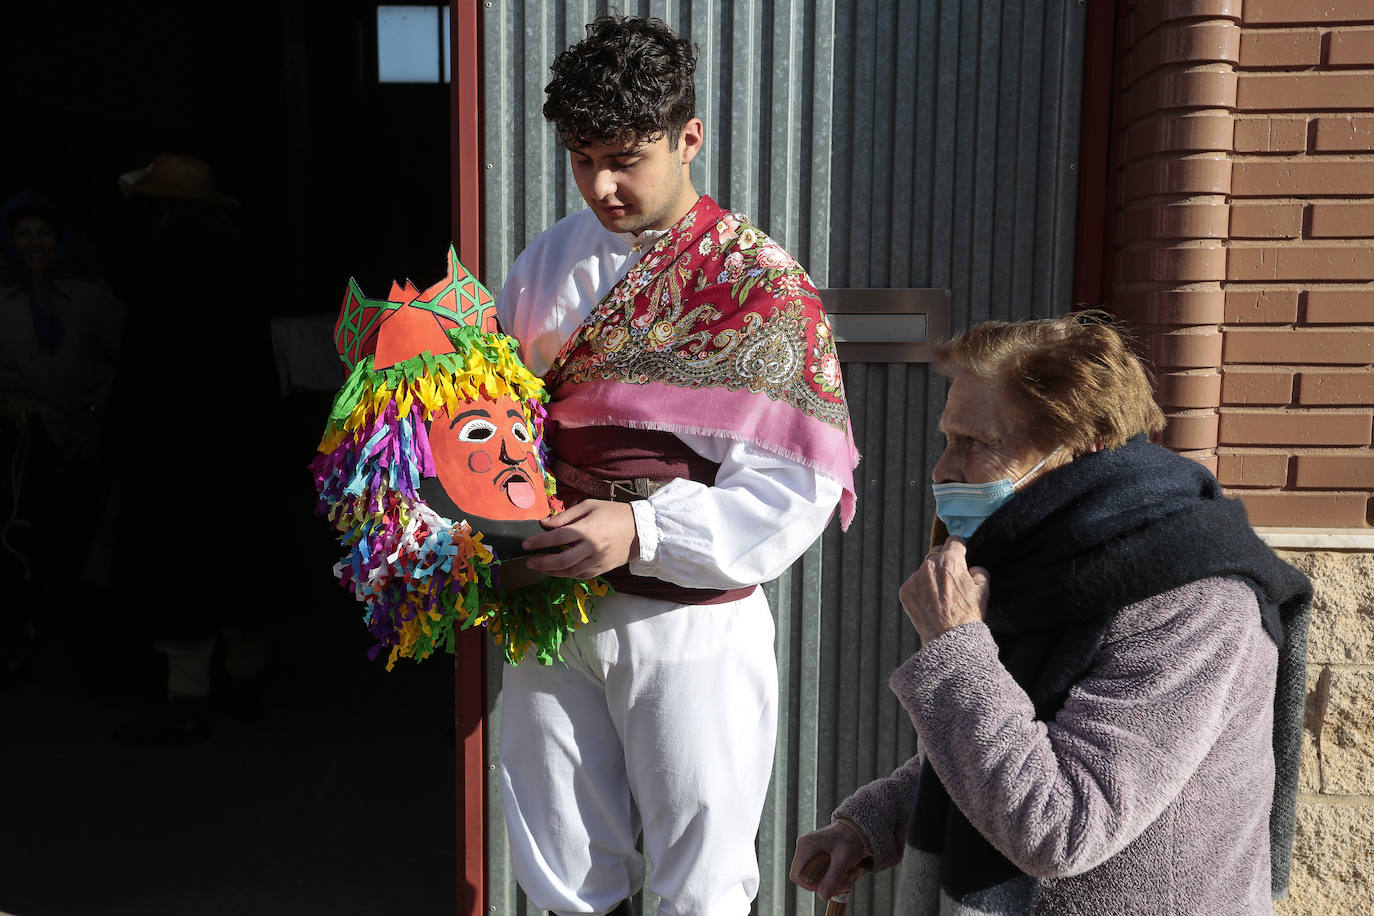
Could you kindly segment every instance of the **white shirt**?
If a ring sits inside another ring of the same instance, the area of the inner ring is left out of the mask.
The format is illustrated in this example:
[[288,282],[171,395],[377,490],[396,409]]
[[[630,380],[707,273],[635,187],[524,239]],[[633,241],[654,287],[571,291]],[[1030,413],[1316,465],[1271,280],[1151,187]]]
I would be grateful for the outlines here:
[[51,353],[41,348],[30,311],[30,292],[18,286],[0,288],[0,413],[34,413],[42,417],[48,432],[62,452],[79,452],[85,457],[93,457],[98,446],[100,414],[114,380],[126,315],[125,305],[99,284],[75,278],[54,279],[46,292],[46,304],[64,327],[63,343]]
[[[639,540],[639,557],[629,562],[630,572],[695,588],[734,588],[767,582],[785,571],[822,533],[840,499],[840,482],[768,451],[726,437],[677,434],[682,441],[701,456],[720,465],[713,486],[681,478],[674,480],[645,500],[631,502]],[[531,372],[542,376],[590,311],[665,232],[646,230],[638,236],[607,231],[588,208],[564,218],[535,238],[516,260],[495,305],[502,329],[519,341],[522,358]]]

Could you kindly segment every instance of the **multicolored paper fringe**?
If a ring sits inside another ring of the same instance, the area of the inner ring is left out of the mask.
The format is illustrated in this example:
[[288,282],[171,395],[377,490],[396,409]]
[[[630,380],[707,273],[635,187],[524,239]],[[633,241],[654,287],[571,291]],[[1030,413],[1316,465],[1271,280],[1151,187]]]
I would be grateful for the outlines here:
[[[560,645],[577,626],[589,622],[594,598],[610,591],[605,582],[550,577],[518,589],[501,586],[501,561],[465,521],[444,518],[422,501],[418,493],[421,478],[435,475],[425,424],[440,407],[451,415],[470,402],[507,396],[522,404],[545,467],[548,459],[543,433],[547,395],[541,380],[524,368],[511,337],[466,325],[447,330],[457,352],[437,355],[427,352],[379,371],[370,355],[358,362],[335,399],[317,455],[310,465],[318,495],[316,513],[328,518],[348,552],[334,568],[335,576],[367,607],[363,619],[376,642],[371,657],[389,646],[388,671],[398,658],[425,659],[437,649],[453,652],[455,631],[484,625],[510,664],[517,664],[530,650],[541,665],[560,660]],[[554,496],[555,481],[546,471],[544,483],[555,512],[562,508]]]

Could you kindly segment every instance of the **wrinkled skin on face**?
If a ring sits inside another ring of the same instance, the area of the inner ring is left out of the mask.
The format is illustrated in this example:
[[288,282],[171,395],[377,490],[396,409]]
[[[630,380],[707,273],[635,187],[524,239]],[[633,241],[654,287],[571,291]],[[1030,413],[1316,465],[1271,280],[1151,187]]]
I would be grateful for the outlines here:
[[1002,479],[1020,480],[1050,452],[1034,445],[1026,429],[1025,418],[995,382],[977,377],[968,372],[961,372],[953,379],[938,426],[946,439],[946,446],[932,471],[932,482],[984,483]]
[[[428,433],[437,475],[444,492],[460,513],[457,517],[478,516],[489,519],[508,520],[541,519],[551,513],[538,460],[533,433],[519,404],[507,396],[500,399],[473,401],[450,416],[442,409],[435,411]],[[444,507],[432,506],[446,516]]]

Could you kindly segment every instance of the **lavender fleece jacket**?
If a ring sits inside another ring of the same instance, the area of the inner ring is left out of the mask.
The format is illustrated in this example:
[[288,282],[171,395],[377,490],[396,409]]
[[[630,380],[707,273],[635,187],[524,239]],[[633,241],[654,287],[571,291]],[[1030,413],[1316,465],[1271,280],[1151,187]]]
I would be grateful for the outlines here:
[[[918,733],[918,755],[891,775],[863,787],[835,810],[867,834],[878,870],[902,863],[897,915],[966,913],[1225,914],[1271,913],[1268,823],[1274,785],[1272,735],[1277,649],[1263,628],[1252,589],[1231,579],[1211,577],[1123,608],[1112,624],[1090,671],[1076,683],[1053,722],[1036,721],[1030,700],[1001,665],[991,633],[983,623],[960,625],[926,644],[891,675],[889,685],[907,710]],[[923,753],[968,821],[1030,878],[998,886],[975,911],[959,906],[939,891],[938,857],[905,847],[908,822]]]

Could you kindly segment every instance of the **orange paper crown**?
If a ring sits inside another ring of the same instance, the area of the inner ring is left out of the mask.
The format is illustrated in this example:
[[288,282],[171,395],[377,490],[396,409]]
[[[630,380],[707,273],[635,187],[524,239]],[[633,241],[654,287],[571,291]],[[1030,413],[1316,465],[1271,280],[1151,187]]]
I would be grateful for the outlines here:
[[335,348],[350,372],[366,356],[374,356],[374,369],[384,369],[428,351],[436,355],[455,351],[446,331],[462,325],[478,326],[484,332],[495,332],[498,327],[492,294],[459,263],[454,247],[449,246],[447,276],[421,294],[407,278],[404,288],[394,280],[387,300],[370,299],[363,294],[355,279],[350,279],[334,332]]

